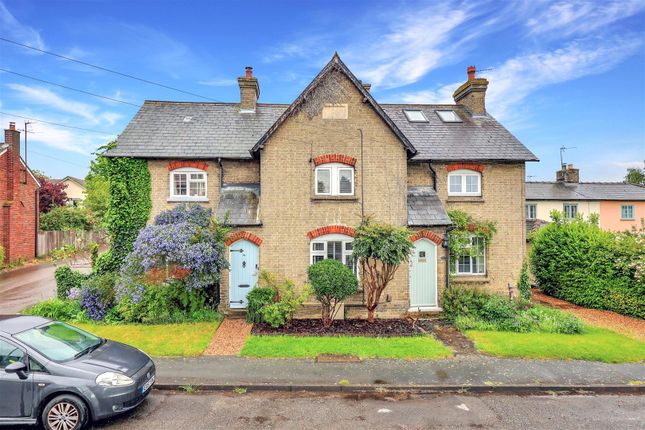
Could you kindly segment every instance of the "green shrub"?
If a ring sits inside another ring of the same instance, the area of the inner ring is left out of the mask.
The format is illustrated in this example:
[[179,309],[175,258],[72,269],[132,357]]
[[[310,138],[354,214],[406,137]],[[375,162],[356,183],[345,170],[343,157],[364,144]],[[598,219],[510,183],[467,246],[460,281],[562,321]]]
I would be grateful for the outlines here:
[[530,283],[529,278],[528,263],[525,261],[522,266],[522,267],[518,283],[518,289],[520,298],[527,301],[531,300],[532,296]]
[[96,242],[91,242],[88,247],[89,249],[92,269],[96,269],[97,260],[99,256],[99,244]]
[[57,288],[57,298],[61,300],[65,300],[68,298],[68,294],[71,288],[80,288],[82,282],[85,278],[85,275],[77,271],[72,270],[69,266],[60,266],[55,271],[54,275]]
[[277,276],[269,272],[264,271],[260,273],[258,281],[259,288],[269,288],[275,290],[275,301],[262,307],[260,311],[263,320],[270,325],[275,328],[281,327],[289,324],[298,308],[309,296],[311,292],[309,286],[305,286],[302,292],[298,293],[295,290],[295,286],[293,282],[289,280],[279,280]]
[[564,220],[561,214],[553,213],[553,222],[541,228],[535,235],[530,258],[532,271],[539,288],[547,294],[590,308],[606,309],[628,315],[645,318],[645,284],[642,277],[645,270],[645,235],[642,231],[630,233],[615,233],[602,230],[597,224],[577,218],[571,221]]
[[78,301],[74,301],[55,299],[50,299],[36,304],[22,311],[22,314],[40,316],[54,320],[71,321],[79,322],[88,320],[86,313],[82,310]]
[[276,292],[273,288],[254,288],[247,296],[247,307],[246,320],[250,323],[259,323],[264,322],[261,311],[264,306],[275,302]]
[[330,327],[339,308],[338,304],[358,291],[358,282],[356,276],[348,267],[339,261],[334,259],[326,259],[309,266],[308,271],[308,277],[312,287],[315,296],[322,306],[322,319],[324,327]]
[[0,246],[0,267],[1,269],[4,265],[5,255],[5,251],[4,247]]
[[535,305],[521,299],[510,299],[499,295],[487,293],[480,289],[472,288],[451,287],[443,293],[444,318],[455,325],[459,330],[492,330],[522,332],[541,332],[575,334],[582,332],[582,324],[579,319],[572,315],[553,309]]
[[40,229],[44,231],[69,230],[83,230],[88,231],[92,229],[95,223],[91,213],[86,209],[82,207],[64,206],[58,206],[51,209],[49,212],[41,214],[40,219]]

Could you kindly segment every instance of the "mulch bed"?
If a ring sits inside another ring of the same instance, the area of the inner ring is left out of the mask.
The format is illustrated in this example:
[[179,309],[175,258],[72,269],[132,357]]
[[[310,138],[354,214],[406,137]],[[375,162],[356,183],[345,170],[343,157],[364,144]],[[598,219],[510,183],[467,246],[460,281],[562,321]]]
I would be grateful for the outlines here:
[[415,336],[424,334],[424,331],[414,327],[409,320],[399,319],[378,319],[371,323],[366,320],[355,319],[334,321],[331,327],[325,328],[320,319],[297,319],[292,321],[288,327],[274,328],[265,323],[255,324],[252,330],[252,334],[259,335],[286,335],[309,336],[363,336],[374,337]]

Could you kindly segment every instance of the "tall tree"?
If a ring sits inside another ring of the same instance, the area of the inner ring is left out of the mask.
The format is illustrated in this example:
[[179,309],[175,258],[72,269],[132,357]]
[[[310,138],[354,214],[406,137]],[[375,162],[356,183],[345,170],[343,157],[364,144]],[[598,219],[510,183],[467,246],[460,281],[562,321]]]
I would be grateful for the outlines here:
[[627,173],[625,177],[625,181],[632,184],[645,185],[645,168],[628,168]]
[[92,212],[97,220],[102,223],[108,207],[109,194],[109,185],[107,173],[107,166],[108,160],[100,154],[106,149],[114,145],[113,141],[97,151],[95,159],[91,163],[90,169],[86,177],[86,197],[83,204]]
[[65,205],[67,203],[68,199],[65,189],[67,185],[61,182],[54,182],[43,176],[39,176],[38,179],[41,185],[40,192],[39,191],[40,198],[39,202],[40,206],[40,211],[43,213],[48,213],[52,208]]

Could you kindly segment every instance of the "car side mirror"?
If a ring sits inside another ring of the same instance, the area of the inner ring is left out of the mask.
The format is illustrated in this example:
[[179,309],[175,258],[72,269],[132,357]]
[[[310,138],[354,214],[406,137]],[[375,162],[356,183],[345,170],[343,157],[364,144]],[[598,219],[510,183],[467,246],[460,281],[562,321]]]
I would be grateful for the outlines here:
[[26,379],[27,377],[26,372],[28,368],[26,364],[23,362],[19,361],[10,364],[5,367],[5,372],[8,373],[16,373],[20,379]]

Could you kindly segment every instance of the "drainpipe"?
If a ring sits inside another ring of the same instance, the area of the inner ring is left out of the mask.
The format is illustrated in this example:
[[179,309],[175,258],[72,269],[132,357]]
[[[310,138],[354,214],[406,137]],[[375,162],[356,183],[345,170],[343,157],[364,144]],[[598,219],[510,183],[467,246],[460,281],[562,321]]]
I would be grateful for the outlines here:
[[428,161],[428,167],[430,171],[432,177],[433,185],[433,189],[436,193],[437,188],[437,184],[436,183],[437,179],[436,172],[431,165],[430,161],[429,163]]
[[220,191],[223,187],[224,181],[224,177],[223,164],[221,160],[221,158],[220,156],[217,160],[219,168],[219,173]]
[[445,286],[446,290],[450,287],[450,250],[449,246],[450,236],[450,232],[456,228],[452,225],[447,227],[442,244],[442,245],[446,251],[445,261],[446,259],[445,268],[446,273],[445,280]]
[[364,218],[364,170],[363,153],[364,141],[363,130],[359,128],[358,130],[360,134],[360,140],[361,174],[361,220],[365,219]]

